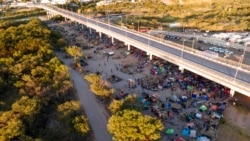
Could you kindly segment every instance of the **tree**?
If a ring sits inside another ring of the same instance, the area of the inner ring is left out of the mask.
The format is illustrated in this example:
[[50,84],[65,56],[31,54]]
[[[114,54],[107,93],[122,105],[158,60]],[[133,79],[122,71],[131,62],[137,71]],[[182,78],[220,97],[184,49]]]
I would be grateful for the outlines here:
[[77,116],[73,119],[72,123],[74,127],[75,130],[79,133],[84,136],[88,133],[90,129],[89,127],[87,118],[85,116],[81,115],[82,116]]
[[80,110],[81,106],[79,101],[70,100],[72,101],[68,101],[59,105],[58,104],[57,110],[59,114],[59,117],[62,119],[66,119],[66,120],[70,118],[75,114],[80,112],[81,108]]
[[113,99],[108,108],[109,108],[109,109],[112,113],[116,113],[116,112],[120,111],[121,108],[124,103],[124,101],[122,100],[117,100]]
[[18,137],[23,135],[24,133],[24,129],[25,129],[23,124],[21,120],[20,121],[20,116],[11,111],[7,111],[0,114],[0,140],[7,141],[7,140],[11,140]]
[[102,81],[101,75],[93,74],[89,74],[84,77],[84,78],[91,83],[90,88],[91,91],[98,96],[102,97],[103,98],[110,98],[114,93],[114,89],[111,88],[109,83],[107,81],[103,80]]
[[108,128],[109,132],[113,135],[113,140],[116,141],[121,141],[128,140],[132,141],[141,140],[139,141],[145,140],[143,141],[150,140],[159,140],[160,138],[160,133],[163,129],[163,125],[160,120],[154,117],[147,116],[142,115],[142,113],[134,110],[124,110],[116,113],[109,119],[108,124]]
[[122,110],[127,109],[136,110],[140,111],[143,107],[143,105],[140,101],[138,97],[139,96],[132,95],[128,95],[125,99],[119,100],[117,100],[113,99],[109,106],[109,110],[113,113],[115,113]]
[[67,48],[66,47],[66,52],[71,56],[74,58],[75,63],[78,63],[79,59],[79,58],[83,56],[83,53],[81,48],[76,46],[72,46]]
[[22,116],[28,117],[31,118],[35,115],[39,113],[41,108],[40,101],[39,99],[34,98],[30,98],[26,96],[22,96],[18,101],[13,104],[12,105],[12,111],[15,113],[17,113],[21,115]]

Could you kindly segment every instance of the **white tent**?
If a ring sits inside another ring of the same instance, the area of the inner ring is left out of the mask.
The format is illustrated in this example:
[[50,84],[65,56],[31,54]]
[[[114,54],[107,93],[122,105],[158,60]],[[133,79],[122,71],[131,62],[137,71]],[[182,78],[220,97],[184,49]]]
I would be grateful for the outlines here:
[[192,130],[191,129],[190,134],[189,136],[195,138],[196,136],[196,130]]
[[204,136],[202,136],[198,138],[197,141],[210,141],[210,139]]

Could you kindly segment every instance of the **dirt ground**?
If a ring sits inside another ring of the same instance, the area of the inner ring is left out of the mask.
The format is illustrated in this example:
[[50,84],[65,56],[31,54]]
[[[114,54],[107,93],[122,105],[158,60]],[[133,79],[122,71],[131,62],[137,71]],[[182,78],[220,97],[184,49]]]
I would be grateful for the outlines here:
[[[225,112],[224,115],[225,122],[219,126],[219,130],[218,134],[217,141],[248,141],[248,140],[250,137],[249,132],[250,134],[250,116],[246,112],[237,110],[237,108],[231,104],[230,103],[228,107],[227,107]],[[235,95],[236,103],[236,105],[241,103],[245,103],[246,105],[250,107],[249,100],[249,98],[244,97],[241,95]],[[88,69],[92,71],[97,71],[98,65],[98,63],[94,63],[97,65],[90,65],[100,59],[103,61],[103,59],[102,58],[96,59],[92,61],[89,64]],[[131,62],[131,60],[123,59],[120,63],[122,64],[126,62]],[[118,84],[114,84],[114,87],[122,87],[123,85],[124,84],[116,83]],[[87,41],[88,40],[81,39],[77,39],[88,44]],[[107,68],[108,70],[104,70],[104,71],[108,72],[110,71],[109,69],[111,68]],[[138,91],[139,94],[140,92],[140,90],[136,90]],[[71,29],[68,29],[69,33]],[[142,76],[146,74],[141,74]],[[106,69],[106,68],[102,68],[102,69]],[[106,76],[105,74],[104,79]],[[61,27],[63,27],[62,24]],[[88,51],[85,52],[88,53]],[[115,70],[115,69],[116,68],[112,69]]]
[[219,130],[217,141],[249,141],[250,135],[250,111],[249,113],[250,104],[249,102],[250,98],[246,96],[238,94],[234,94],[236,95],[232,98],[234,102],[235,100],[235,105],[233,105],[232,101],[226,109],[225,113],[225,124],[221,124]]

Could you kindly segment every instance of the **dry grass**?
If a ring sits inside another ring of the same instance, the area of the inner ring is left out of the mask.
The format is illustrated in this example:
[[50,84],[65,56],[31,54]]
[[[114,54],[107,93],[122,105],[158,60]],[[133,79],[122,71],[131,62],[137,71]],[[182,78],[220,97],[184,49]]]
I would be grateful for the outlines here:
[[228,121],[223,124],[221,124],[219,129],[218,138],[217,137],[216,141],[249,141],[250,135],[247,131],[236,125],[235,125],[232,123]]

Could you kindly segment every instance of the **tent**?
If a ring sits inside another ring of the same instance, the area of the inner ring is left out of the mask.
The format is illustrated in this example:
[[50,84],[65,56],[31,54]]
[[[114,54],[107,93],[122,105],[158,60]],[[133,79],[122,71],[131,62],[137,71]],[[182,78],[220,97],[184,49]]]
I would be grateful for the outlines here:
[[196,118],[201,119],[202,118],[202,114],[198,113],[195,114]]
[[180,102],[180,99],[175,95],[173,95],[171,99],[175,102]]
[[188,137],[190,133],[190,130],[188,128],[184,128],[182,131],[182,135],[186,137]]
[[196,130],[191,130],[190,133],[189,137],[197,138],[196,137]]
[[188,84],[187,89],[188,91],[192,91],[193,89],[193,87],[189,85]]
[[167,109],[171,108],[171,103],[166,103],[165,106],[166,110]]
[[205,105],[201,105],[203,106],[200,106],[199,110],[203,112],[207,110],[207,107]]
[[175,141],[187,141],[185,139],[181,137],[178,137],[173,140]]
[[202,137],[198,137],[197,141],[210,141],[210,139],[204,136],[200,136]]
[[173,128],[169,128],[166,130],[166,134],[170,135],[174,134],[174,129]]

